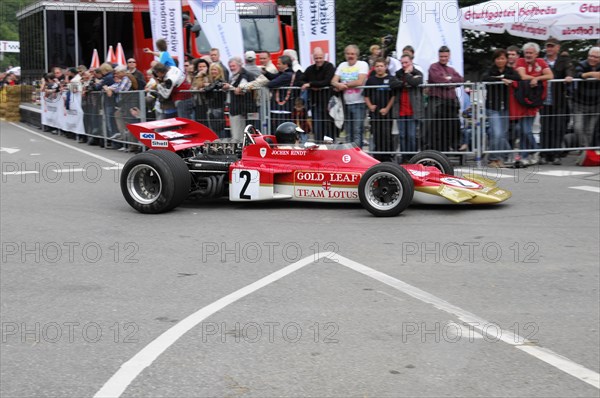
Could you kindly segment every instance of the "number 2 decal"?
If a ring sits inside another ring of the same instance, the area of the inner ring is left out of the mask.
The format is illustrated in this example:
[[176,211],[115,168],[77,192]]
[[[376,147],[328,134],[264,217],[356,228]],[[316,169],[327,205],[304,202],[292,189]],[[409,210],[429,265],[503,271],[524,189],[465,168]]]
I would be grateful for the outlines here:
[[230,200],[236,201],[259,200],[260,174],[258,170],[254,170],[234,169],[232,172],[232,178],[230,188]]
[[240,172],[240,178],[246,179],[245,180],[245,182],[240,192],[239,198],[242,199],[252,200],[251,196],[246,194],[246,191],[250,183],[251,179],[251,175],[249,171],[245,170],[244,170]]

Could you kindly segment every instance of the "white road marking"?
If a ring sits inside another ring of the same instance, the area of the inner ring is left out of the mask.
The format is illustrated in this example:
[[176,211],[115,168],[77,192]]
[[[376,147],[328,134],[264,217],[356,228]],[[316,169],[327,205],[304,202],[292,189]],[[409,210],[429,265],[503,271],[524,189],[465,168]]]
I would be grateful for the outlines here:
[[71,169],[53,169],[52,171],[56,172],[57,173],[68,173],[81,172],[86,171],[86,169],[80,168],[75,168]]
[[548,349],[531,344],[536,344],[508,330],[496,328],[490,331],[488,327],[492,323],[424,291],[395,278],[332,252],[323,252],[308,257],[281,269],[206,306],[187,317],[166,331],[147,345],[133,357],[122,365],[93,397],[120,397],[129,385],[144,369],[152,364],[158,357],[181,337],[209,316],[244,297],[322,258],[326,258],[330,260],[394,288],[412,297],[429,304],[440,310],[456,316],[465,324],[471,326],[464,331],[470,336],[477,337],[473,330],[477,330],[484,336],[494,340],[498,339],[525,352],[578,379],[600,389],[600,375]]
[[119,369],[93,397],[119,397],[133,380],[161,354],[182,336],[209,316],[244,297],[324,257],[331,256],[330,252],[316,254],[303,259],[269,275],[226,296],[201,309],[187,317],[166,331],[150,343],[128,361],[122,365]]
[[120,163],[115,161],[96,154],[85,150],[57,140],[19,125],[11,122],[10,124],[23,130],[40,137],[47,140],[74,150],[85,154],[103,161],[107,163],[116,166],[120,167],[124,166]]
[[3,175],[18,175],[35,174],[39,174],[39,172],[37,171],[14,171],[10,172],[3,172]]
[[600,187],[592,186],[577,186],[573,187],[569,187],[570,189],[574,189],[578,190],[587,191],[595,193],[600,193]]
[[577,176],[594,174],[596,173],[590,172],[577,171],[559,170],[552,170],[548,171],[538,171],[533,174],[538,175],[553,176],[560,177]]
[[8,148],[0,147],[0,152],[7,152],[8,154],[12,154],[17,152],[21,150],[20,149],[14,148]]
[[30,156],[39,156],[42,154],[38,153],[31,153]]
[[435,296],[397,279],[339,255],[335,254],[329,257],[340,262],[340,264],[379,281],[423,302],[430,304],[438,309],[457,316],[461,320],[484,335],[494,339],[498,339],[523,351],[588,384],[600,389],[600,374],[584,367],[546,348],[536,346],[530,341],[508,330],[492,328],[490,332],[488,326],[493,323],[449,303]]

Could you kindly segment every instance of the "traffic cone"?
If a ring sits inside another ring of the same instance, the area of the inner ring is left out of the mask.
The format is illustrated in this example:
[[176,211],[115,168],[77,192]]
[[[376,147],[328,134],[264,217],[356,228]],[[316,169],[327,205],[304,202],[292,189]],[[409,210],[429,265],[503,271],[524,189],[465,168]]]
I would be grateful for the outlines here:
[[117,62],[116,56],[113,49],[112,45],[108,47],[110,48],[109,49],[107,53],[105,62],[112,64],[116,64]]
[[99,68],[100,64],[99,56],[98,53],[97,49],[94,49],[93,52],[92,60],[90,65],[90,69],[94,69]]
[[125,55],[121,44],[120,41],[117,45],[116,54],[116,63],[119,65],[125,66],[127,65]]

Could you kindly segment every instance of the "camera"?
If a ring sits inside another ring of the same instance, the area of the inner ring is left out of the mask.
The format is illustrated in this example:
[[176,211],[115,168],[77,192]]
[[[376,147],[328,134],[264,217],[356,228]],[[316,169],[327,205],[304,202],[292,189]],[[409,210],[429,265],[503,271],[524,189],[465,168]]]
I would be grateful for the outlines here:
[[394,49],[395,45],[395,38],[391,34],[387,34],[387,35],[381,38],[382,48],[382,57],[387,58]]
[[382,38],[382,43],[384,47],[389,47],[393,45],[395,40],[394,39],[394,38],[390,33]]
[[214,82],[204,89],[205,92],[210,92],[214,90],[222,90],[224,83],[221,81],[216,81]]

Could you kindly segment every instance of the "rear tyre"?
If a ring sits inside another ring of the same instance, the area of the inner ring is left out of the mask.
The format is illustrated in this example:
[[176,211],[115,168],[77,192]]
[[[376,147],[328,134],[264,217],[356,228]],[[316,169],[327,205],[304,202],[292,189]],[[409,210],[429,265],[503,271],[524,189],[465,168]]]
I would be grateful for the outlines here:
[[414,193],[414,183],[408,172],[404,168],[392,163],[387,162],[377,164],[368,169],[363,175],[360,180],[358,190],[360,202],[364,208],[374,215],[380,217],[389,217],[396,216],[402,212],[411,203]]
[[454,169],[449,160],[447,156],[442,153],[438,151],[430,150],[426,150],[418,153],[411,158],[408,163],[411,164],[421,164],[424,166],[432,166],[437,168],[444,174],[450,175],[454,175]]
[[142,213],[155,214],[168,211],[180,205],[187,197],[190,191],[191,179],[189,170],[182,158],[175,153],[165,150],[143,152],[135,156],[126,163],[122,171],[120,184],[122,193],[126,200],[133,208]]

